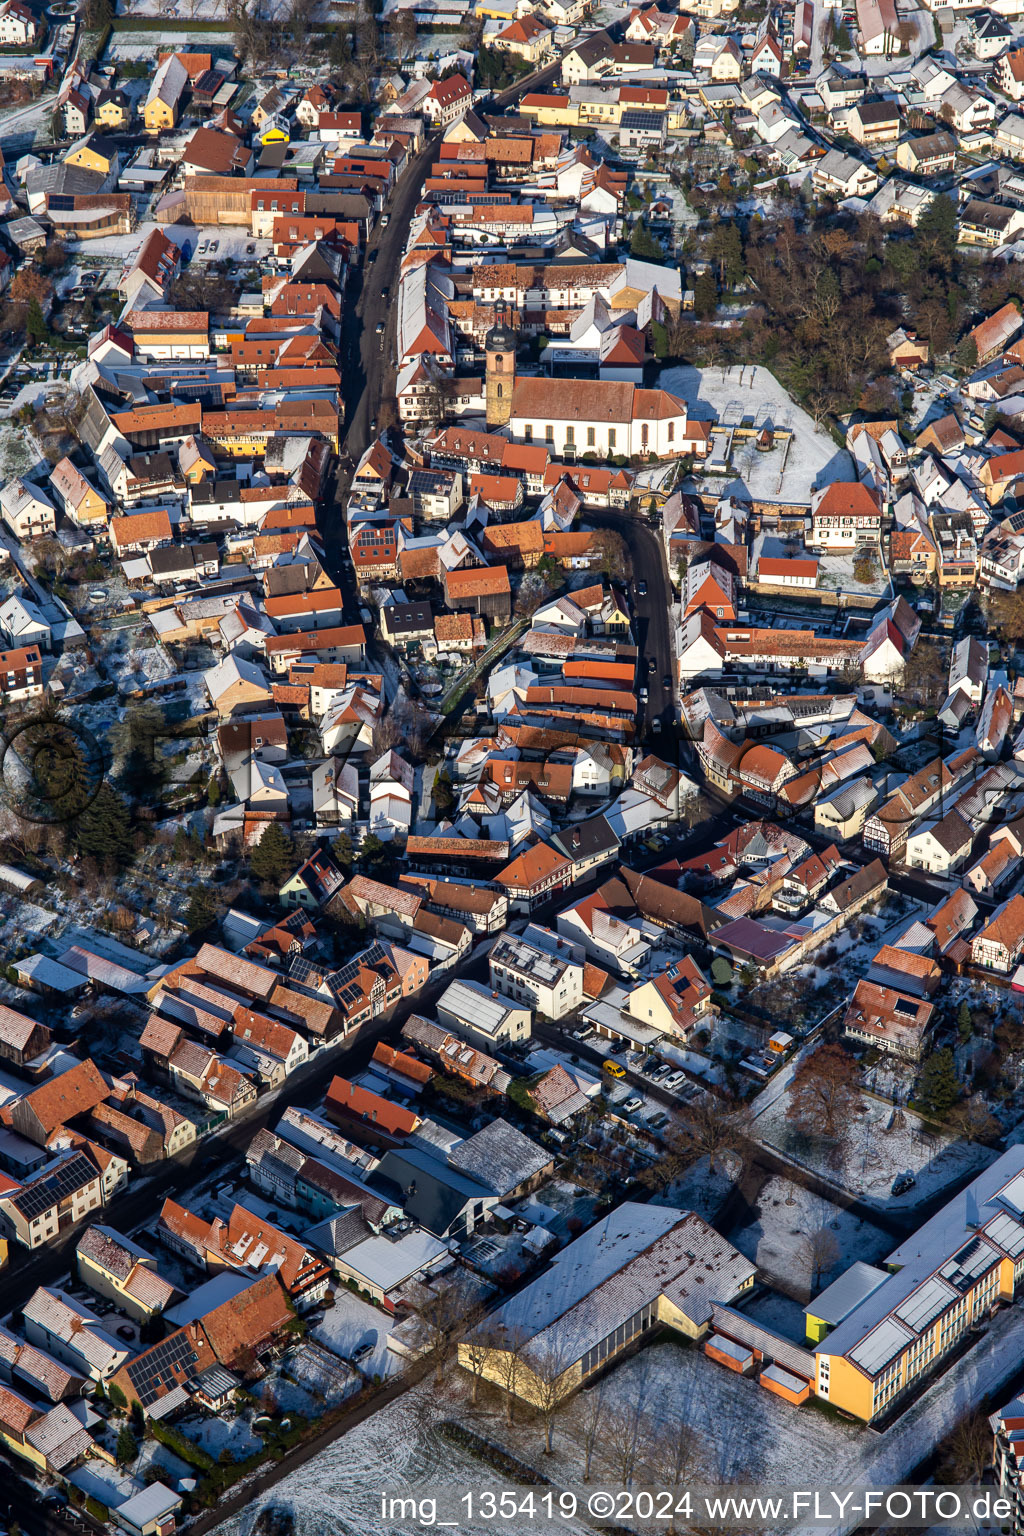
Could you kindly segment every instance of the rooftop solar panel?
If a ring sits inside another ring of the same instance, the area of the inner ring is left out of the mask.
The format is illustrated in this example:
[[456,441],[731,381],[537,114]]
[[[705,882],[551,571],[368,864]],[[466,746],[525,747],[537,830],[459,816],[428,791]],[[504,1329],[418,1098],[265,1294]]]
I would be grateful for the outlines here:
[[895,1315],[916,1333],[920,1333],[958,1299],[958,1293],[938,1277],[934,1275],[908,1297],[896,1310]]
[[913,1333],[893,1316],[884,1319],[857,1345],[849,1353],[849,1358],[869,1375],[876,1376],[893,1360],[897,1358],[914,1339]]

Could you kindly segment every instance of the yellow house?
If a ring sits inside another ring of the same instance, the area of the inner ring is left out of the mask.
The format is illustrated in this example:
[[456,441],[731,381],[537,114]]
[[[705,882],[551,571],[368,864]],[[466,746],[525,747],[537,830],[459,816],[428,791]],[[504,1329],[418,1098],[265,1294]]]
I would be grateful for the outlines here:
[[580,122],[580,106],[566,95],[539,93],[528,93],[522,100],[519,107],[520,115],[533,121],[537,126],[564,127],[578,126]]
[[284,119],[280,117],[274,117],[266,121],[259,131],[260,141],[263,146],[280,143],[287,145],[290,141],[290,134]]
[[729,83],[741,81],[743,72],[742,57],[735,42],[730,38],[715,58],[711,66],[710,77],[713,83]]
[[515,19],[518,13],[518,0],[477,0],[475,11],[476,16],[485,19],[491,19],[507,23]]
[[167,57],[159,67],[151,85],[144,107],[144,124],[147,132],[154,133],[173,128],[177,122],[189,76],[185,67],[177,56],[172,54]]
[[130,119],[130,109],[128,99],[120,90],[100,92],[94,106],[94,119],[98,126],[108,129],[122,129],[128,126]]
[[79,1278],[94,1292],[110,1300],[138,1322],[145,1322],[175,1303],[181,1293],[157,1271],[157,1260],[149,1252],[112,1228],[96,1225],[89,1227],[78,1242],[76,1253]]
[[1024,1147],[1013,1146],[906,1241],[887,1256],[885,1269],[857,1262],[805,1308],[807,1337],[816,1345],[816,1393],[822,1400],[868,1423],[887,1412],[892,1404],[919,1384],[1001,1302],[1012,1301],[1024,1274]]
[[41,1469],[46,1469],[46,1455],[32,1444],[28,1436],[33,1426],[44,1417],[39,1408],[29,1402],[9,1387],[0,1384],[0,1440],[18,1457]]
[[51,474],[50,485],[68,517],[80,526],[106,525],[109,513],[109,504],[66,455],[55,465]]
[[685,1039],[695,1028],[698,1020],[710,1010],[711,988],[693,958],[688,955],[678,962],[674,962],[658,975],[634,988],[629,995],[626,1006],[629,1015],[643,1023],[651,1025],[665,1034]]
[[625,109],[619,99],[618,88],[609,88],[603,98],[580,101],[578,109],[580,126],[588,124],[618,125]]
[[493,1382],[507,1393],[538,1406],[560,1400],[655,1327],[666,1326],[693,1339],[704,1335],[712,1318],[712,1302],[733,1300],[753,1287],[756,1267],[695,1213],[625,1202],[595,1227],[578,1238],[553,1260],[554,1276],[549,1273],[524,1288],[459,1345],[459,1364],[473,1375]]
[[95,133],[91,133],[88,137],[72,147],[65,158],[64,163],[108,175],[120,165],[117,147],[110,141]]
[[179,468],[188,484],[198,485],[208,478],[216,476],[217,470],[216,461],[211,451],[201,439],[193,435],[178,446],[178,460]]

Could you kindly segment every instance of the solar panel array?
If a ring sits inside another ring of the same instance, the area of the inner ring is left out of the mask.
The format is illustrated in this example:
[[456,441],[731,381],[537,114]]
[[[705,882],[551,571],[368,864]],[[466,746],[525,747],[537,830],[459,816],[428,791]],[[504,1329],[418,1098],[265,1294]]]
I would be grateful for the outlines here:
[[130,1381],[144,1409],[188,1378],[199,1359],[185,1332],[179,1331],[143,1355],[128,1363],[126,1368]]
[[96,1179],[96,1171],[86,1157],[79,1154],[61,1164],[44,1177],[31,1184],[14,1196],[12,1203],[27,1220],[31,1221]]
[[939,1276],[932,1276],[896,1309],[896,1315],[917,1333],[922,1331],[957,1300],[957,1294]]
[[982,1273],[992,1267],[995,1257],[993,1251],[980,1237],[976,1237],[967,1244],[944,1265],[939,1272],[945,1278],[960,1292],[968,1291]]

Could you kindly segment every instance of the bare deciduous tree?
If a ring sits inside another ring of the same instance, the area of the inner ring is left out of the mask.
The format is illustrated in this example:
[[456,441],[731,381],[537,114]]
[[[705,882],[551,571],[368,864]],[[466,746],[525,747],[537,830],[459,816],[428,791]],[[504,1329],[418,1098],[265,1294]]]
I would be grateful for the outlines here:
[[709,1173],[715,1173],[717,1159],[726,1151],[735,1149],[745,1144],[750,1122],[750,1112],[746,1105],[737,1100],[722,1099],[706,1091],[691,1102],[678,1118],[676,1135],[680,1144],[698,1156],[708,1158]]
[[478,1404],[480,1384],[492,1353],[499,1345],[499,1337],[494,1329],[481,1320],[469,1329],[459,1345],[459,1358],[464,1368],[468,1370],[472,1381],[471,1402],[474,1407]]
[[577,1396],[573,1404],[573,1420],[578,1432],[578,1439],[583,1455],[582,1480],[587,1483],[590,1479],[593,1455],[604,1420],[604,1409],[603,1384],[599,1383]]
[[603,1436],[605,1448],[617,1477],[625,1488],[630,1488],[641,1461],[646,1459],[651,1433],[651,1428],[643,1409],[642,1394],[638,1394],[630,1401],[616,1405],[605,1419]]
[[513,1426],[515,1398],[521,1382],[523,1362],[523,1352],[527,1339],[516,1330],[500,1324],[494,1338],[494,1354],[493,1361],[497,1378],[505,1396],[507,1426]]
[[950,1482],[964,1483],[979,1480],[992,1461],[992,1433],[985,1414],[982,1410],[975,1410],[960,1419],[943,1443],[940,1452]]
[[821,1283],[823,1276],[837,1264],[841,1256],[840,1245],[835,1233],[829,1226],[822,1225],[805,1235],[803,1246],[810,1264],[812,1289],[816,1289]]
[[441,1385],[448,1366],[456,1352],[459,1340],[465,1333],[470,1310],[464,1297],[453,1286],[428,1294],[417,1309],[417,1314],[426,1332],[429,1350],[433,1358],[436,1384]]

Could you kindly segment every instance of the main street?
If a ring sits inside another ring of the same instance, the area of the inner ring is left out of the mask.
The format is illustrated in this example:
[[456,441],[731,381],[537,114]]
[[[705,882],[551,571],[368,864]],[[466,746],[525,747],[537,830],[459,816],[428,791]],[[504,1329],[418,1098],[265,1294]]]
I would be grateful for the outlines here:
[[[589,512],[585,520],[597,528],[613,530],[622,537],[628,550],[636,589],[632,601],[636,622],[636,638],[640,659],[638,673],[639,684],[648,688],[649,700],[643,713],[648,723],[660,716],[666,723],[674,717],[675,687],[663,685],[663,676],[674,677],[670,609],[673,599],[663,541],[639,515],[615,511]],[[656,661],[653,669],[648,668],[648,657]]]
[[[386,228],[379,219],[370,236],[362,264],[349,269],[342,326],[340,354],[345,425],[343,456],[321,515],[321,525],[329,566],[346,597],[346,612],[354,622],[358,615],[358,597],[345,548],[345,509],[352,470],[372,440],[371,428],[382,417],[382,404],[394,399],[399,287],[402,257],[413,217],[422,197],[422,189],[443,137],[440,131],[433,133],[400,178],[382,213],[389,219]],[[558,74],[561,64],[556,61],[481,104],[480,110],[502,112],[529,91],[543,90]],[[382,336],[375,329],[382,320],[386,328]]]

